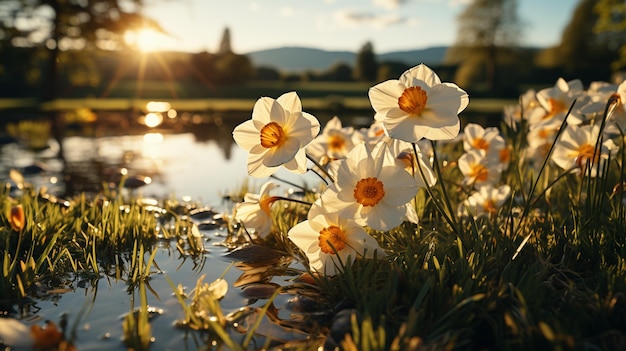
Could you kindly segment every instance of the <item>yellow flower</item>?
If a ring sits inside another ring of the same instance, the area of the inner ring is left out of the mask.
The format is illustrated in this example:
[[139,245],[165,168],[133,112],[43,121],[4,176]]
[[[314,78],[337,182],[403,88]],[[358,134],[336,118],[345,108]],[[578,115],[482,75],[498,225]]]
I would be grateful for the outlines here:
[[361,225],[366,225],[376,230],[390,230],[402,223],[406,216],[406,204],[417,195],[417,184],[412,175],[405,171],[404,167],[397,165],[386,143],[381,142],[372,149],[365,144],[359,144],[348,154],[346,159],[338,161],[336,182],[327,188],[322,195],[322,202],[325,208],[330,212],[336,211],[341,217],[353,218]]
[[308,214],[308,219],[294,226],[288,233],[288,238],[306,254],[311,270],[328,275],[335,275],[340,271],[341,265],[346,263],[350,257],[354,259],[360,257],[373,257],[374,251],[378,250],[377,257],[384,257],[385,254],[375,239],[368,235],[362,226],[352,219],[339,217],[337,213],[326,211],[318,200],[311,208]]
[[458,168],[464,176],[463,183],[477,188],[483,185],[490,184],[495,184],[500,178],[502,171],[501,165],[494,159],[487,158],[485,150],[473,150],[463,154],[458,160]]
[[507,168],[510,160],[510,153],[505,140],[496,127],[491,127],[485,128],[475,123],[469,123],[464,127],[463,140],[463,146],[465,151],[468,152],[474,150],[484,150],[488,159],[492,160],[492,162],[501,165],[503,169]]
[[593,165],[590,175],[594,177],[597,175],[598,169],[602,170],[602,163],[606,161],[610,156],[614,156],[617,152],[619,148],[612,140],[606,140],[600,147],[596,148],[596,144],[600,130],[599,126],[583,125],[585,126],[567,126],[560,139],[556,142],[554,151],[552,155],[552,159],[557,165],[565,170],[572,169],[576,173],[586,170],[588,163]]
[[255,194],[249,193],[245,195],[244,202],[235,206],[235,219],[241,222],[246,229],[252,231],[263,238],[270,234],[272,224],[270,211],[271,205],[279,198],[274,196],[270,196],[270,191],[278,187],[275,183],[267,182],[261,187],[260,194]]
[[363,139],[360,133],[355,132],[354,127],[343,127],[340,119],[336,116],[327,122],[320,135],[315,138],[306,148],[307,153],[319,162],[328,161],[345,158],[348,152],[358,143]]
[[[437,179],[433,170],[429,163],[429,155],[432,151],[430,144],[418,142],[415,146],[415,150],[417,150],[419,157],[415,157],[414,149],[412,144],[398,139],[392,139],[390,147],[390,151],[395,160],[396,164],[404,169],[415,177],[418,187],[431,187],[435,185],[437,181]],[[426,152],[421,148],[424,147]]]
[[376,112],[375,119],[382,121],[385,129],[390,137],[410,142],[416,142],[423,138],[434,140],[447,140],[454,139],[460,131],[460,123],[458,114],[466,108],[469,102],[469,98],[466,92],[453,83],[442,83],[437,75],[427,66],[421,64],[401,74],[400,80],[389,80],[376,85],[369,90],[369,96],[372,106]]
[[252,119],[242,123],[233,130],[233,138],[238,145],[249,152],[248,161],[248,174],[254,177],[266,177],[271,175],[281,166],[294,173],[306,173],[306,155],[304,149],[320,131],[319,121],[313,116],[302,111],[301,101],[295,91],[281,95],[277,100],[267,97],[260,98],[253,107]]
[[[534,125],[543,121],[556,121],[559,123],[563,121],[573,103],[578,100],[583,100],[586,96],[582,82],[578,79],[567,82],[562,78],[559,78],[553,87],[543,89],[537,92],[536,96],[538,101],[545,111],[543,114],[534,114],[529,120],[530,125]],[[568,124],[581,124],[585,119],[578,108],[574,108],[568,118]],[[576,103],[580,106],[580,101]]]
[[471,195],[460,205],[458,210],[459,216],[470,215],[476,218],[480,216],[488,216],[497,214],[500,208],[507,200],[510,196],[511,192],[510,186],[506,185],[502,185],[497,188],[489,184],[480,187],[478,190]]

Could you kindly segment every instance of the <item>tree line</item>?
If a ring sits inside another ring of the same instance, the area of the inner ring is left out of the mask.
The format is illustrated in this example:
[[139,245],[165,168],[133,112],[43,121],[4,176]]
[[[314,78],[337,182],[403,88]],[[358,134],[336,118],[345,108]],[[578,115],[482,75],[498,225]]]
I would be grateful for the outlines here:
[[[163,31],[157,22],[141,15],[142,0],[95,0],[91,1],[67,0],[3,0],[0,4],[0,97],[36,97],[47,100],[59,97],[111,96],[149,88],[154,81],[169,84],[174,95],[186,89],[201,95],[253,80],[278,81],[362,81],[375,82],[397,77],[409,67],[405,62],[377,62],[374,45],[367,41],[357,53],[355,61],[338,63],[324,71],[285,73],[273,67],[254,67],[248,57],[232,52],[230,30],[225,29],[217,51],[196,53],[164,52],[140,53],[124,45],[123,32],[133,28],[148,28]],[[549,48],[525,48],[519,46],[519,38],[523,37],[523,23],[517,14],[517,0],[472,0],[458,17],[458,36],[440,67],[434,67],[444,81],[453,81],[462,86],[475,96],[515,96],[527,86],[552,84],[559,76],[568,79],[578,78],[589,84],[593,80],[611,80],[613,75],[626,67],[626,7],[622,0],[580,0],[557,46]],[[41,17],[42,7],[52,11],[52,15]]]

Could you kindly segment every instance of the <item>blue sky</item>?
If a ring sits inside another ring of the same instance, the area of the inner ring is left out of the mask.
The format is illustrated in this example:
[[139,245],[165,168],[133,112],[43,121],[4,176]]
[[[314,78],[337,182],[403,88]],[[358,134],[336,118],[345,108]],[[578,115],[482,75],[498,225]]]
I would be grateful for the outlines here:
[[[151,46],[161,49],[197,52],[206,50],[210,52],[216,51],[224,28],[230,28],[232,48],[235,52],[240,53],[283,46],[303,46],[331,50],[342,50],[357,51],[366,41],[372,41],[376,53],[453,44],[456,37],[457,24],[456,18],[470,0],[177,0],[154,0],[144,7],[146,15],[157,20],[170,35],[160,39]],[[518,11],[524,25],[522,45],[543,47],[557,44],[579,0],[518,0]]]

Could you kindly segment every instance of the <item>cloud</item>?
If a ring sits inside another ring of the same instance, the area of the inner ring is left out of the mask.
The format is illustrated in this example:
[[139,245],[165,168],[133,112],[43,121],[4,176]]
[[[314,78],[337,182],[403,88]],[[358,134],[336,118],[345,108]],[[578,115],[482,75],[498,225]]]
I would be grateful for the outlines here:
[[472,1],[470,0],[449,0],[449,3],[450,7],[455,7],[460,5],[461,6],[469,5]]
[[383,28],[407,23],[408,19],[397,14],[398,13],[379,14],[368,12],[358,12],[353,10],[346,9],[335,12],[334,17],[335,21],[341,25],[350,27],[369,26],[377,28]]
[[468,4],[472,2],[472,0],[373,0],[373,5],[379,7],[389,9],[395,9],[407,4],[412,3],[439,3],[447,1],[451,7],[458,5],[464,5]]
[[380,7],[390,9],[395,9],[408,2],[410,1],[408,0],[374,0],[374,5]]

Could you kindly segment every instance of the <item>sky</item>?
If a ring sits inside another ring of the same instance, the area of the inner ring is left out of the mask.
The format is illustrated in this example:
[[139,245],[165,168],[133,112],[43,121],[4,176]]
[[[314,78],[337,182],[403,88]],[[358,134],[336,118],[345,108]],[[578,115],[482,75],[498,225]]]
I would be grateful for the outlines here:
[[[357,51],[368,41],[372,43],[376,53],[451,45],[455,42],[457,27],[456,19],[470,0],[150,0],[144,8],[145,15],[158,21],[169,35],[145,39],[144,49],[197,52],[201,51],[216,52],[225,28],[229,28],[233,52],[244,54],[253,51],[286,46],[300,46],[336,51]],[[571,17],[578,0],[518,0],[518,13],[523,24],[522,46],[545,47],[558,44],[563,30]]]

